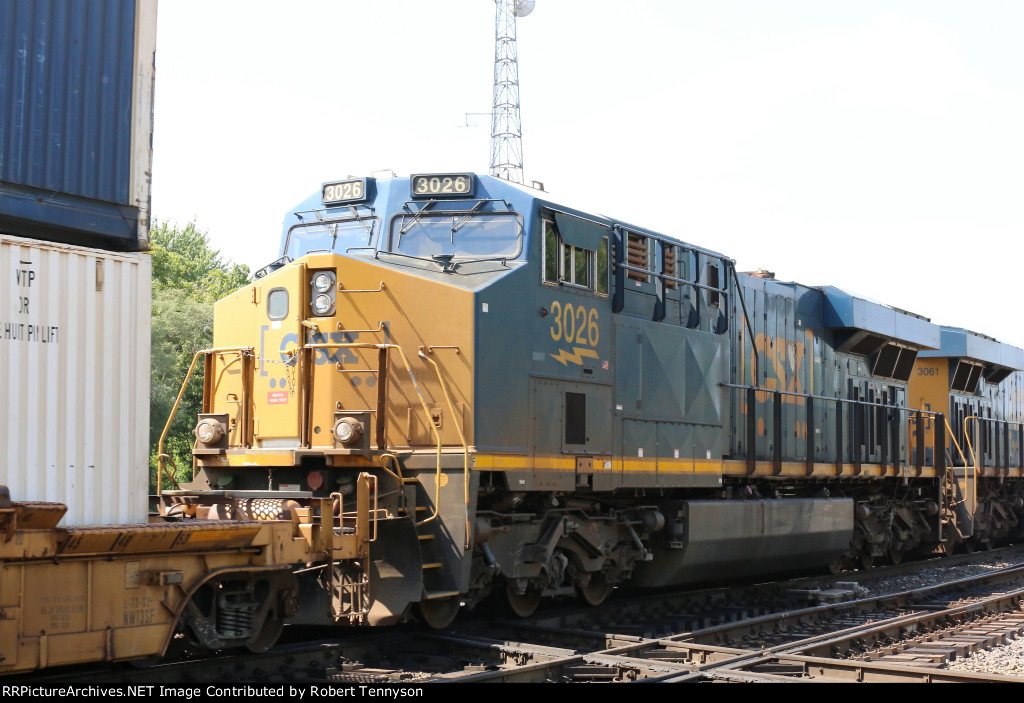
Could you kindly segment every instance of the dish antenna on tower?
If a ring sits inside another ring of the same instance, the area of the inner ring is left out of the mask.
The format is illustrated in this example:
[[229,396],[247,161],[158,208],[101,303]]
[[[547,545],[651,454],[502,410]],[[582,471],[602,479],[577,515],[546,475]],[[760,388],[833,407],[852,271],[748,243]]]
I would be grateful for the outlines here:
[[496,8],[494,79],[492,117],[490,175],[518,183],[523,183],[522,143],[516,40],[516,18],[528,16],[535,8],[535,0],[495,0]]

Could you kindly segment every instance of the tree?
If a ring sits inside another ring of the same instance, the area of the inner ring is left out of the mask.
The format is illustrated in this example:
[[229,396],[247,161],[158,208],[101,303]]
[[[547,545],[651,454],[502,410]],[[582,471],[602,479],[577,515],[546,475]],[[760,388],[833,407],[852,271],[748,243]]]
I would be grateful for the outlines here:
[[[192,221],[183,228],[155,221],[150,233],[153,275],[152,294],[150,442],[151,450],[151,491],[155,491],[158,443],[188,369],[196,352],[212,345],[213,302],[251,281],[249,267],[222,261],[219,251],[211,248],[207,233],[198,230]],[[200,358],[165,442],[165,452],[171,456],[177,469],[176,480],[189,479],[191,466],[192,428],[201,405],[203,367]],[[168,481],[166,477],[161,482],[166,487]]]

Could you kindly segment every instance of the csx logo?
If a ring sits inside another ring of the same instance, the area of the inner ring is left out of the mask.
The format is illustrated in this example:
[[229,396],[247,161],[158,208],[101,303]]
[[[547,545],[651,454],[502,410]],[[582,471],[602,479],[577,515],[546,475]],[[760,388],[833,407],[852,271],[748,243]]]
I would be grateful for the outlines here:
[[[354,363],[358,362],[358,358],[352,349],[346,348],[337,349],[314,349],[314,361],[316,365]],[[328,333],[308,331],[306,344],[350,344],[356,342],[359,337],[359,332],[332,332]],[[280,355],[282,362],[287,363],[292,362],[293,356],[287,352],[294,351],[298,344],[298,333],[290,333],[281,338]]]

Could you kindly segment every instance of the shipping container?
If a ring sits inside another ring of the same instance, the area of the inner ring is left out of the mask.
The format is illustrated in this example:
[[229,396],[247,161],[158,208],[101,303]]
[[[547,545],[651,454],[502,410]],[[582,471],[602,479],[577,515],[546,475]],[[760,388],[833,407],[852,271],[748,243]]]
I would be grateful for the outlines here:
[[120,251],[141,251],[148,247],[153,89],[156,28],[156,0],[0,0],[0,230],[40,239]]
[[0,390],[6,406],[0,417],[0,480],[17,500],[63,502],[69,506],[65,524],[109,524],[147,521],[148,509],[148,448],[151,281],[151,262],[149,253],[117,253],[0,234]]

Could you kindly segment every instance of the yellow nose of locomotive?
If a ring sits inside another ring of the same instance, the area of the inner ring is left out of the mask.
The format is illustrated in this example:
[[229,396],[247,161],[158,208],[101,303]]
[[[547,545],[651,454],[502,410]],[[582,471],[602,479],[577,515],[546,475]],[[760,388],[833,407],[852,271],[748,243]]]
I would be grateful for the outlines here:
[[[335,254],[315,254],[282,267],[216,304],[214,348],[207,361],[206,408],[196,431],[197,488],[220,488],[229,475],[232,489],[330,492],[350,478],[348,470],[378,464],[381,456],[397,449],[437,453],[438,446],[460,447],[471,440],[471,427],[465,411],[472,396],[472,293],[424,276],[422,271],[406,272]],[[428,361],[418,354],[423,349],[451,350]]]

